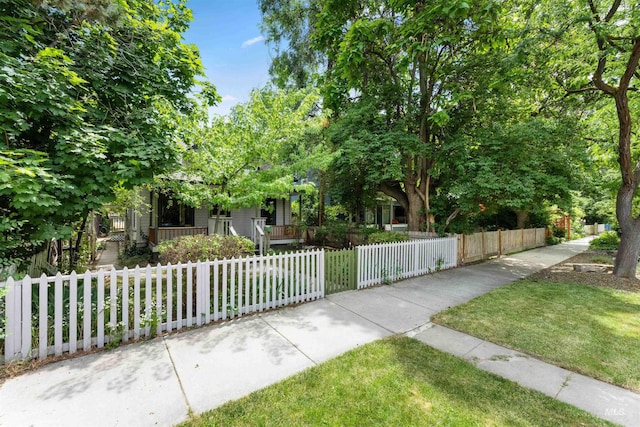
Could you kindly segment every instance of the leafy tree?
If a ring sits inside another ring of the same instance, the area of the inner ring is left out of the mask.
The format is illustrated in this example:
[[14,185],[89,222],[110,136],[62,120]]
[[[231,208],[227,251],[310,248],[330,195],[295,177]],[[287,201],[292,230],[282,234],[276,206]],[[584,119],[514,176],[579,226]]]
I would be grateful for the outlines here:
[[[567,211],[571,209],[572,197],[571,190],[579,187],[580,161],[585,152],[579,132],[574,122],[538,117],[514,123],[493,123],[481,128],[476,128],[465,144],[467,157],[453,164],[449,173],[454,175],[447,192],[456,198],[458,206],[468,212],[478,211],[480,203],[491,210],[510,209],[516,214],[518,229],[529,225],[529,214],[544,204],[554,204]],[[460,145],[455,149],[460,150]]]
[[[429,211],[429,198],[435,183],[431,177],[439,158],[439,151],[451,111],[468,95],[470,80],[466,79],[470,72],[466,58],[485,46],[492,39],[493,19],[500,6],[492,1],[457,2],[445,1],[427,4],[407,1],[327,1],[312,2],[307,10],[319,11],[301,25],[306,31],[290,31],[291,23],[278,20],[282,16],[291,16],[282,12],[264,14],[264,21],[270,29],[267,34],[278,34],[277,43],[284,33],[291,41],[301,33],[308,33],[316,54],[312,59],[322,61],[324,69],[320,82],[325,106],[335,112],[334,122],[347,121],[343,128],[350,127],[363,107],[368,110],[361,124],[362,129],[373,123],[376,127],[369,132],[380,137],[373,141],[360,141],[365,144],[359,152],[374,160],[383,156],[375,156],[386,134],[405,135],[385,152],[392,151],[394,156],[383,159],[383,163],[372,163],[371,169],[383,171],[389,161],[398,166],[388,174],[381,174],[376,183],[377,189],[393,197],[407,209],[410,229],[418,229]],[[347,152],[354,148],[356,139],[350,139],[351,147],[345,147]],[[288,52],[299,53],[294,45]],[[304,59],[311,56],[301,54],[296,57]],[[286,72],[285,68],[276,71]]]
[[[178,157],[180,136],[176,118],[188,113],[195,103],[190,95],[203,71],[196,47],[182,43],[181,33],[186,30],[192,17],[184,1],[123,0],[115,2],[105,0],[55,1],[0,0],[0,127],[3,133],[0,143],[0,208],[2,212],[0,223],[0,256],[6,264],[23,261],[51,237],[69,238],[74,227],[78,229],[77,250],[88,213],[115,199],[114,186],[128,188],[152,181],[154,174],[172,168]],[[218,98],[212,85],[201,82],[202,96],[212,103]]]
[[166,189],[170,189],[184,202],[193,206],[206,205],[226,211],[244,207],[260,206],[266,199],[288,196],[294,187],[294,176],[302,177],[312,166],[321,168],[329,160],[322,142],[323,119],[318,109],[318,94],[314,90],[279,91],[266,87],[253,90],[250,101],[234,106],[228,116],[216,116],[209,126],[203,126],[198,129],[192,149],[185,151],[179,173],[187,179],[172,179],[171,175],[160,184]]
[[[556,50],[552,62],[556,69],[555,73],[567,92],[595,108],[601,107],[604,98],[615,107],[615,113],[611,115],[616,118],[615,134],[617,157],[621,179],[616,198],[616,215],[622,231],[621,242],[613,273],[621,277],[635,277],[640,247],[640,217],[634,211],[634,203],[640,178],[640,158],[635,147],[637,127],[634,105],[638,106],[637,88],[632,85],[639,77],[640,47],[640,4],[636,1],[610,0],[589,0],[585,2],[568,1],[540,3],[532,15],[532,22],[547,43],[552,43]],[[611,120],[604,120],[604,128]]]

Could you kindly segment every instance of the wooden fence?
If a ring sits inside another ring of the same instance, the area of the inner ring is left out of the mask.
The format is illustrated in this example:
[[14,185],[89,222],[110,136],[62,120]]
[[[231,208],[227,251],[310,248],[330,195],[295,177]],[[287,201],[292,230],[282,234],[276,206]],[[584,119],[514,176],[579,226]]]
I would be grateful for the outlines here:
[[475,233],[471,235],[456,235],[458,242],[458,259],[460,263],[465,263],[479,261],[492,257],[521,251],[538,247],[544,246],[546,241],[546,228],[536,228],[532,229],[511,230]]
[[18,282],[12,279],[0,284],[0,288],[5,288],[4,309],[0,309],[0,320],[5,322],[4,361],[69,353],[141,338],[196,325],[239,317],[246,314],[324,297],[324,251],[309,251],[295,253],[202,262],[141,268],[105,271],[47,277],[32,278],[28,276]]
[[457,265],[457,238],[440,238],[428,240],[414,240],[405,242],[360,246],[356,248],[358,264],[357,273],[357,285],[359,289],[383,283],[391,282],[454,267]]

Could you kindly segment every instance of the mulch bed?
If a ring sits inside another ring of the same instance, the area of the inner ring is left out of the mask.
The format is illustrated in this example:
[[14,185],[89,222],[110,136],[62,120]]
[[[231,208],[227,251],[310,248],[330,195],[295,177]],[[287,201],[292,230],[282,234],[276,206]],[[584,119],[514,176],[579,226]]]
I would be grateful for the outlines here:
[[610,271],[604,272],[580,272],[574,271],[573,264],[603,264],[606,257],[612,265],[615,259],[615,252],[595,250],[589,250],[573,257],[561,263],[543,270],[528,277],[533,280],[544,280],[557,283],[571,283],[604,287],[634,292],[640,292],[640,279],[630,279],[615,277]]

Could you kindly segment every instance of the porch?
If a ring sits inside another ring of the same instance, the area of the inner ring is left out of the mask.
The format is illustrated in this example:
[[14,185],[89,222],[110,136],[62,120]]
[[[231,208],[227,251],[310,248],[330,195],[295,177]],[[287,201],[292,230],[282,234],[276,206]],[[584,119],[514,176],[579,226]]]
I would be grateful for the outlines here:
[[202,234],[207,235],[209,234],[208,227],[194,226],[174,226],[170,227],[149,227],[148,234],[149,242],[155,245],[167,240],[170,240],[185,236],[198,235]]
[[[201,226],[182,226],[160,227],[149,227],[148,231],[149,243],[156,245],[164,241],[174,239],[185,236],[198,235],[202,234],[207,235],[211,234],[234,235],[238,235],[233,227],[232,217],[219,218],[217,228],[215,225],[215,218],[209,218],[209,225],[205,227]],[[266,225],[263,230],[269,237],[271,244],[283,244],[296,242],[300,237],[297,227],[292,225]],[[246,236],[251,238],[257,243],[256,236]]]

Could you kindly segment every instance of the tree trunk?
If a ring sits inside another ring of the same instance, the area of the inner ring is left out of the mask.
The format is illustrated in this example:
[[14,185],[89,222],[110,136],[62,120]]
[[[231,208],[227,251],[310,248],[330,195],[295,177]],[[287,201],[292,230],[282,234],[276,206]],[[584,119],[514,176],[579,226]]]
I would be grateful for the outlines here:
[[632,227],[634,228],[627,233],[623,231],[616,258],[613,273],[616,277],[635,278],[636,276],[636,270],[638,262],[638,255],[640,251],[640,229],[637,227]]
[[420,231],[421,224],[423,216],[421,214],[422,209],[424,205],[422,199],[419,194],[419,189],[414,186],[406,186],[406,193],[408,204],[409,205],[405,208],[406,212],[408,228],[411,231]]
[[615,259],[613,274],[618,277],[632,278],[636,278],[636,271],[640,249],[640,225],[637,220],[634,220],[632,212],[633,201],[633,197],[637,187],[638,183],[634,180],[629,186],[623,183],[618,192],[616,203],[616,210],[618,221],[622,229],[622,233],[617,255]]
[[517,227],[518,229],[522,229],[526,228],[529,223],[529,221],[530,215],[528,211],[518,210],[514,210],[517,220]]

